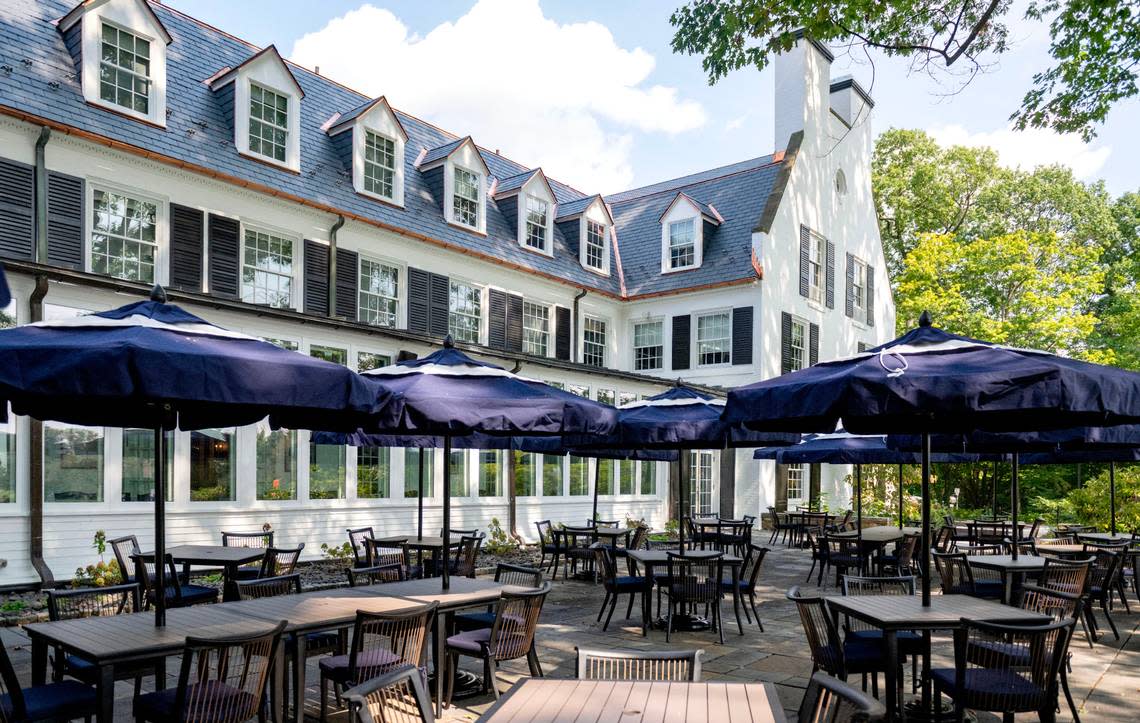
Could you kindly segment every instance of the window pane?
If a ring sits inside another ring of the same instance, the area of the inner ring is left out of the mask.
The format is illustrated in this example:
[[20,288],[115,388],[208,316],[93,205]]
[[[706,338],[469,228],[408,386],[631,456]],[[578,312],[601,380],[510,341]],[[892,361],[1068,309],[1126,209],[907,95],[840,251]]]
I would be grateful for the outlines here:
[[389,366],[392,362],[390,355],[367,352],[359,352],[357,359],[357,370],[360,372],[381,368],[385,366]]
[[589,485],[589,477],[588,462],[587,458],[575,456],[570,456],[569,493],[572,496],[584,496],[590,494]]
[[599,495],[613,495],[614,461],[609,459],[597,459],[597,491]]
[[731,359],[731,322],[730,315],[726,312],[698,317],[697,341],[698,349],[698,364],[705,365],[728,364]]
[[535,249],[545,251],[547,246],[548,218],[549,205],[545,200],[527,195],[526,200],[526,233],[524,241],[527,246]]
[[663,321],[652,321],[634,324],[634,356],[635,370],[648,370],[661,369],[663,365]]
[[359,447],[357,451],[357,497],[361,499],[390,498],[390,449],[385,447]]
[[549,320],[549,306],[528,302],[523,303],[523,352],[539,356],[547,356],[550,327]]
[[296,500],[296,476],[297,432],[284,429],[270,430],[267,424],[259,423],[256,430],[256,458],[257,470],[256,474],[257,500]]
[[267,233],[246,229],[243,251],[242,282],[242,300],[251,303],[262,304],[278,308],[288,308],[291,304],[293,261],[293,241]]
[[478,343],[481,325],[481,289],[470,285],[452,281],[449,290],[449,331],[455,340],[470,343]]
[[348,355],[346,349],[317,345],[310,345],[310,356],[341,365],[347,366],[347,361]]
[[370,131],[366,131],[363,176],[363,184],[366,191],[391,200],[394,196],[395,162],[395,145],[393,140]]
[[691,503],[690,514],[694,516],[712,515],[713,459],[713,453],[708,451],[695,451],[690,453],[690,469]]
[[681,268],[695,264],[695,219],[686,219],[670,223],[668,228],[669,238],[669,268]]
[[92,197],[91,267],[93,272],[130,280],[154,283],[156,246],[157,204],[95,188]]
[[585,260],[588,267],[598,270],[604,270],[606,256],[605,252],[606,246],[606,225],[587,219],[586,248]]
[[598,389],[597,394],[597,401],[605,404],[614,405],[616,399],[614,390],[608,389]]
[[397,267],[366,259],[360,259],[359,299],[359,320],[372,325],[392,327],[397,325],[398,314],[399,272]]
[[310,456],[309,472],[310,476],[309,499],[343,499],[345,495],[346,463],[346,447],[342,445],[309,444]]
[[235,499],[236,483],[236,429],[209,429],[190,432],[190,501],[231,501]]
[[0,504],[12,503],[16,502],[16,443],[15,420],[9,409],[8,421],[0,424]]
[[453,218],[455,222],[472,227],[478,227],[479,185],[479,179],[477,175],[459,167],[455,167],[453,179]]
[[656,495],[657,462],[643,461],[640,464],[641,470],[640,489],[640,493],[644,495]]
[[467,454],[466,450],[452,450],[450,454],[449,468],[450,480],[450,495],[453,497],[468,497],[468,491],[466,473],[466,460]]
[[104,451],[104,429],[100,427],[82,427],[51,422],[43,424],[43,481],[45,502],[103,502]]
[[286,156],[288,132],[288,98],[256,84],[251,84],[250,92],[249,151],[265,156],[280,162],[286,162]]
[[583,353],[582,363],[590,366],[604,367],[606,359],[606,322],[586,316],[583,327]]
[[532,453],[524,453],[515,451],[514,456],[516,497],[529,497],[535,495],[535,477],[536,455]]
[[107,24],[102,24],[100,62],[100,99],[145,115],[149,112],[150,68],[149,41]]
[[635,462],[632,460],[621,460],[618,462],[619,480],[619,490],[621,495],[630,495],[634,494],[634,472]]
[[563,493],[563,466],[565,457],[553,455],[543,455],[543,496],[561,496]]
[[496,450],[481,450],[479,454],[479,497],[497,497],[502,495],[500,452]]
[[[122,429],[122,481],[121,498],[123,502],[154,501],[154,430],[144,429]],[[165,434],[166,442],[166,464],[165,481],[166,501],[173,501],[173,478],[174,436],[172,431]]]
[[415,498],[419,497],[420,471],[420,462],[422,454],[423,466],[423,486],[425,499],[434,497],[434,450],[428,449],[415,449],[407,448],[403,451],[405,455],[404,492],[404,498]]

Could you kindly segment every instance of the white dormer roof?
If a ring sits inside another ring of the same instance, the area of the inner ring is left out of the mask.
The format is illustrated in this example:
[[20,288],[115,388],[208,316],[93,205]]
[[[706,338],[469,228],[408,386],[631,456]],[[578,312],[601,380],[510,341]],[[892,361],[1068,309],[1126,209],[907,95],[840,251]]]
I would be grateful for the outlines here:
[[124,25],[140,30],[149,29],[154,36],[162,39],[166,45],[174,40],[146,0],[84,0],[60,19],[57,24],[60,32],[66,33],[89,12],[113,5],[118,14],[127,14],[119,21]]
[[279,53],[274,45],[270,45],[251,56],[237,66],[224,68],[207,81],[210,88],[216,91],[235,81],[240,74],[269,65],[276,66],[277,76],[282,82],[275,83],[276,87],[287,84],[290,87],[279,87],[275,89],[285,92],[292,92],[300,98],[304,98],[304,92],[288,65]]
[[704,221],[706,221],[718,227],[725,220],[712,204],[704,204],[694,199],[684,192],[679,192],[674,198],[672,202],[666,208],[659,218],[659,223],[670,215],[678,204],[685,204],[691,209],[694,215],[700,215]]
[[[342,115],[339,114],[330,119],[327,125],[327,132],[328,136],[334,136],[359,124],[372,128],[380,126],[390,127],[396,130],[401,139],[406,142],[409,137],[384,95],[360,105]],[[380,123],[382,118],[387,123]]]
[[547,178],[541,168],[537,168],[496,181],[494,197],[496,201],[518,194],[521,191],[532,188],[534,184],[540,184],[545,190],[545,194],[552,203],[556,198]]
[[556,221],[560,223],[576,219],[592,212],[603,214],[608,225],[613,226],[614,222],[609,206],[600,194],[564,202],[559,205]]
[[466,149],[470,152],[465,154],[467,158],[476,160],[479,168],[471,169],[479,172],[485,176],[489,176],[489,170],[482,158],[478,148],[470,135],[431,149],[426,149],[417,160],[417,168],[421,171],[426,171],[441,165]]

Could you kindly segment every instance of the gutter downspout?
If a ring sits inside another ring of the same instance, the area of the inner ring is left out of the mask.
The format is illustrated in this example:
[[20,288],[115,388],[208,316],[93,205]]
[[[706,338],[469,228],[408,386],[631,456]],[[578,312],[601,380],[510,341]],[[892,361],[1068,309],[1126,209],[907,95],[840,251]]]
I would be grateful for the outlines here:
[[338,215],[336,221],[329,230],[329,264],[328,277],[329,281],[328,296],[328,313],[329,317],[336,317],[337,297],[337,233],[341,227],[345,224],[345,219],[343,215]]
[[589,293],[587,289],[583,288],[573,298],[572,312],[573,316],[571,335],[571,362],[576,362],[578,359],[578,336],[579,320],[580,300]]
[[[29,419],[30,467],[29,480],[29,543],[30,561],[40,578],[42,587],[52,587],[56,581],[43,556],[43,424],[40,420]],[[43,126],[35,145],[34,187],[35,221],[35,260],[44,265],[48,262],[47,224],[47,190],[46,147],[51,135],[51,130]],[[35,278],[35,287],[29,299],[30,322],[37,322],[43,320],[43,300],[50,289],[47,275],[39,274]]]

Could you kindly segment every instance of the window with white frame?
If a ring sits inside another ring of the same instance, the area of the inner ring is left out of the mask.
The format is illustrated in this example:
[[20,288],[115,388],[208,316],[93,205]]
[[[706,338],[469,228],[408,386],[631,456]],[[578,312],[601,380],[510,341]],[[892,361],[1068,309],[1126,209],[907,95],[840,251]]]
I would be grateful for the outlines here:
[[606,253],[606,225],[593,220],[587,219],[586,224],[585,262],[587,267],[599,271],[605,271]]
[[584,317],[583,329],[582,364],[604,368],[606,361],[607,331],[605,321],[590,317]]
[[808,327],[807,323],[799,319],[793,317],[791,323],[791,331],[789,345],[792,371],[800,370],[806,368],[808,359]]
[[697,344],[698,364],[704,366],[711,365],[728,364],[731,360],[731,317],[728,311],[698,316],[697,321]]
[[479,225],[479,175],[460,167],[455,166],[453,177],[453,221],[476,229]]
[[250,83],[249,136],[248,146],[251,153],[261,155],[281,163],[286,163],[289,137],[289,97],[255,83]]
[[696,261],[696,233],[695,229],[696,219],[690,218],[671,222],[668,227],[669,253],[668,269],[677,269],[686,268],[694,265]]
[[481,322],[481,300],[482,290],[478,287],[453,280],[450,282],[449,299],[449,332],[454,340],[469,343],[478,343],[480,338]]
[[102,101],[145,115],[150,115],[151,73],[150,42],[146,39],[110,24],[103,22],[101,36],[101,52],[99,68],[99,96]]
[[360,262],[359,296],[358,311],[359,320],[370,325],[395,327],[398,323],[399,269],[392,265],[361,257]]
[[707,516],[713,513],[713,480],[714,455],[713,451],[691,451],[690,456],[690,515],[695,516]]
[[546,357],[548,353],[550,330],[550,311],[548,306],[531,302],[523,301],[523,353]]
[[655,321],[638,322],[634,324],[634,367],[635,371],[657,370],[663,368],[663,323],[660,319]]
[[0,504],[16,503],[16,449],[17,439],[15,417],[8,411],[7,421],[0,422]]
[[525,233],[524,242],[528,247],[545,252],[548,250],[548,232],[549,204],[546,200],[527,194],[525,198],[526,210]]
[[396,150],[395,140],[369,130],[365,130],[365,141],[363,171],[363,187],[366,192],[391,200],[395,199],[395,182],[396,170],[395,166]]
[[157,225],[158,203],[121,193],[95,188],[92,197],[91,268],[93,272],[130,280],[154,284],[157,249]]
[[[853,303],[855,312],[865,312],[867,305],[867,276],[868,268],[866,263],[857,257],[853,257]],[[857,314],[861,319],[863,314]]]
[[392,357],[388,354],[360,351],[357,355],[357,371],[362,372],[387,366],[392,365]]
[[292,304],[293,262],[293,240],[254,229],[245,229],[242,270],[242,300],[249,303],[266,305],[278,308],[289,308]]
[[826,239],[814,233],[810,233],[809,244],[808,267],[809,297],[813,302],[823,303],[824,283],[824,269],[826,262]]
[[791,464],[787,466],[787,483],[786,496],[787,500],[800,500],[804,499],[804,466],[800,464]]

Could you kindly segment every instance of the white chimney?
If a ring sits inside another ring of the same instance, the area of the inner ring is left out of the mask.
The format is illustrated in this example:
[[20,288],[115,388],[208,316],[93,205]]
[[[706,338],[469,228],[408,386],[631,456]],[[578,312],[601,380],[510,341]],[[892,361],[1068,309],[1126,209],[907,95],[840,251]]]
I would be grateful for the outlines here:
[[775,90],[774,149],[778,151],[787,147],[790,137],[799,130],[804,132],[803,145],[818,143],[826,129],[827,115],[830,111],[830,67],[834,56],[823,44],[806,37],[798,30],[796,43],[791,50],[776,57],[773,64],[775,72]]
[[837,79],[830,84],[830,106],[832,111],[849,126],[865,123],[874,105],[874,101],[864,88],[852,76],[844,76]]

